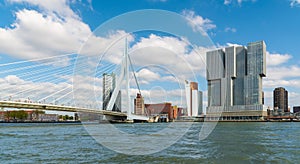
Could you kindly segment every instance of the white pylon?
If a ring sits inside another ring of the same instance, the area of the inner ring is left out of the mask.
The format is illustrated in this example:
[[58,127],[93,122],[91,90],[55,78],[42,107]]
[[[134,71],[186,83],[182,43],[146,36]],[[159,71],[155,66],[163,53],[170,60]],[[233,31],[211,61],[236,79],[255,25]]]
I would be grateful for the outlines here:
[[125,40],[125,48],[123,57],[122,61],[121,70],[120,76],[117,79],[116,87],[115,88],[113,92],[109,102],[107,106],[106,110],[112,110],[113,107],[117,98],[118,94],[120,90],[120,86],[121,86],[123,80],[125,80],[126,84],[127,104],[126,102],[127,108],[127,117],[130,121],[132,113],[131,105],[130,90],[129,72],[129,64],[128,48],[127,37]]

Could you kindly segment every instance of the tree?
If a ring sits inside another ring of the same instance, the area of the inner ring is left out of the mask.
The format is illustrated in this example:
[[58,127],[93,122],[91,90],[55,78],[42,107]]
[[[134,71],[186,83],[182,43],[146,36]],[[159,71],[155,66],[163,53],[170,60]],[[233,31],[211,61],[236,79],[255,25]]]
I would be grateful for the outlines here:
[[16,111],[16,118],[22,120],[23,122],[26,118],[27,120],[28,114],[26,111],[22,110],[18,111]]

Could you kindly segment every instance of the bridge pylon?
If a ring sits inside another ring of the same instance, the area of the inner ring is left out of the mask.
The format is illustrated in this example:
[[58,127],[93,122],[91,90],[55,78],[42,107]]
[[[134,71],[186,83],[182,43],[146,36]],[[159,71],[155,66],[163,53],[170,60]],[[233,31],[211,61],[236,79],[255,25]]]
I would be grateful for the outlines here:
[[110,99],[107,106],[106,110],[112,110],[115,103],[117,99],[118,93],[119,93],[121,84],[125,81],[126,87],[125,86],[126,94],[127,98],[126,103],[127,116],[127,120],[134,121],[132,120],[137,120],[148,121],[149,119],[149,117],[143,116],[138,116],[133,113],[133,108],[131,104],[130,89],[130,70],[129,72],[130,61],[128,51],[128,46],[127,37],[125,40],[125,45],[124,54],[122,60],[121,67],[120,76],[117,77],[116,87],[114,89]]

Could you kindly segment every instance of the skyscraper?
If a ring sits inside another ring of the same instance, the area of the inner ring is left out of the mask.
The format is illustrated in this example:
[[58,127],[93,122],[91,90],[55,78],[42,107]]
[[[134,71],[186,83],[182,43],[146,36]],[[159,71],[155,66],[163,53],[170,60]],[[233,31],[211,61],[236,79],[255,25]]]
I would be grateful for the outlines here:
[[[109,102],[113,92],[115,88],[116,82],[116,75],[113,73],[109,74],[105,73],[103,75],[103,110],[106,110],[107,106]],[[118,94],[117,98],[113,107],[112,111],[121,111],[121,91],[119,91]]]
[[288,112],[288,92],[285,88],[281,87],[277,87],[279,88],[275,88],[273,92],[273,105],[275,109],[277,107],[285,112]]
[[263,112],[263,107],[262,78],[266,76],[266,46],[263,40],[258,42],[248,43],[247,48],[243,46],[233,46],[208,52],[207,53],[207,70],[208,92],[208,103],[207,114],[213,114],[222,113],[222,119],[244,119],[253,118],[257,119],[262,116],[266,112]]
[[186,91],[187,109],[187,115],[190,116],[196,116],[201,115],[203,111],[202,108],[202,92],[200,91],[198,91],[198,83],[194,82],[190,82],[186,81],[185,86]]

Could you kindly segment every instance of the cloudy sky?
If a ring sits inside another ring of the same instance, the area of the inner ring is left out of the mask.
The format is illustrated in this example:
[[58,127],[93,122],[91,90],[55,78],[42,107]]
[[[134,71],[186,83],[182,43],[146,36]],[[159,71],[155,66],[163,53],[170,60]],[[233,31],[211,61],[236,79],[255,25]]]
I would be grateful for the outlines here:
[[[72,85],[75,79],[78,86],[78,98],[89,97],[91,93],[84,91],[79,91],[83,88],[92,89],[94,97],[101,102],[101,96],[94,93],[102,93],[102,76],[81,76],[84,72],[92,66],[97,68],[97,73],[102,74],[101,70],[111,65],[116,66],[106,71],[118,71],[124,49],[124,42],[119,40],[126,37],[130,45],[130,51],[142,92],[148,97],[147,101],[155,101],[159,100],[170,101],[181,105],[180,99],[182,86],[184,79],[194,80],[195,75],[200,87],[206,95],[205,70],[205,51],[214,47],[222,47],[234,44],[245,45],[249,42],[264,40],[267,45],[267,77],[263,81],[266,100],[266,105],[272,106],[272,92],[275,87],[284,86],[289,92],[289,106],[300,105],[297,100],[300,95],[300,63],[299,56],[300,48],[298,44],[299,37],[300,7],[300,0],[205,0],[201,1],[163,0],[132,0],[128,1],[118,0],[107,1],[85,0],[1,0],[0,5],[0,68],[0,84],[2,89],[0,99],[30,99],[34,101],[60,101],[60,103],[77,103],[72,100]],[[104,36],[99,33],[99,26],[110,21],[120,14],[143,9],[158,9],[170,11],[179,14],[187,20],[186,24],[201,38],[209,38],[213,46],[194,45],[190,39],[183,36],[176,36],[159,31],[150,31],[130,33],[121,27],[117,27]],[[81,53],[86,56],[98,56],[102,51],[107,53],[103,63],[89,59],[88,63],[78,60],[86,65],[77,64],[76,55]],[[74,66],[75,62],[80,73],[74,75]],[[133,86],[132,96],[138,91]]]

